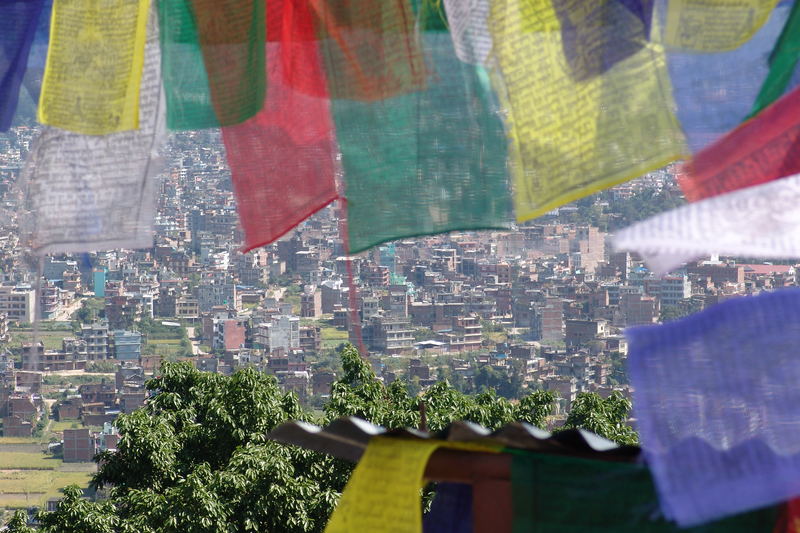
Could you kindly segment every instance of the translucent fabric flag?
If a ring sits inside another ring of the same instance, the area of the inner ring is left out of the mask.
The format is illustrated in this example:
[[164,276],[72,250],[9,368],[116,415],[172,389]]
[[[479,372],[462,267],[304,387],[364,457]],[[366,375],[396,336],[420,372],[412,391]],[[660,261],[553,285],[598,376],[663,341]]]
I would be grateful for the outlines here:
[[[583,78],[603,72],[618,61],[640,50],[649,37],[654,4],[654,0],[615,0],[590,3],[568,0],[560,0],[553,3],[561,24],[565,54],[576,77]],[[443,0],[457,55],[463,61],[476,64],[489,65],[492,42],[488,21],[490,14],[490,0]],[[634,20],[630,15],[636,16],[638,23],[630,24]],[[622,17],[619,10],[626,10]]]
[[139,125],[139,92],[144,58],[145,36],[149,0],[112,0],[104,2],[62,1],[54,2],[50,42],[38,116],[39,122],[77,133],[97,135],[137,129]]
[[[192,12],[205,65],[212,103],[219,124],[223,126],[238,124],[254,116],[263,107],[266,87],[265,50],[265,0],[190,0]],[[192,31],[191,23],[183,19],[184,26],[182,38],[187,38]]]
[[25,73],[28,57],[44,2],[43,0],[0,0],[0,131],[5,131],[10,127],[17,105],[21,85]]
[[[506,88],[507,121],[512,141],[516,217],[521,221],[539,216],[556,207],[645,173],[683,156],[687,152],[679,125],[671,110],[673,106],[663,51],[653,43],[642,43],[642,48],[601,74],[585,79],[575,79],[573,62],[566,58],[560,18],[550,0],[496,0],[492,5],[489,23],[500,80],[497,89]],[[625,19],[608,21],[615,28],[629,28],[632,33],[640,32],[642,20],[628,9],[609,11]],[[595,43],[600,56],[589,53],[581,59],[592,72],[602,62],[603,39]],[[585,14],[577,7],[586,3],[575,2],[577,21]],[[595,25],[607,23],[600,17],[588,19]],[[577,50],[596,50],[588,41]],[[596,9],[606,2],[592,2]],[[609,34],[598,30],[597,36]]]
[[152,246],[152,227],[155,210],[155,193],[154,178],[162,166],[158,153],[165,140],[164,107],[162,94],[157,22],[154,15],[150,17],[144,69],[141,85],[139,112],[139,130],[92,136],[69,132],[53,127],[45,127],[28,157],[22,175],[24,189],[26,193],[26,211],[23,216],[23,231],[28,245],[36,254],[59,253],[74,253],[121,248],[142,248]]
[[492,47],[491,37],[488,26],[488,20],[490,9],[489,0],[443,0],[456,53],[460,60],[469,63],[481,65],[487,65]]
[[772,533],[777,516],[776,508],[769,508],[683,530],[661,516],[658,507],[658,498],[650,472],[644,465],[603,461],[563,456],[520,452],[514,454],[511,473],[514,516],[513,529],[515,533],[531,532],[542,533],[727,533]]
[[800,341],[800,289],[782,289],[757,296],[730,299],[684,319],[662,325],[631,328],[624,331],[629,343],[628,363],[630,379],[634,389],[634,408],[645,458],[653,474],[665,514],[685,527],[784,501],[800,494],[800,363],[796,349]]
[[423,486],[423,476],[429,457],[445,442],[432,440],[408,440],[379,437],[373,437],[345,487],[340,500],[325,529],[325,533],[350,533],[358,531],[380,533],[422,533],[422,519],[420,493]]
[[580,0],[560,0],[553,3],[561,30],[564,55],[569,66],[573,80],[581,81],[605,74],[617,64],[641,51],[646,45],[649,38],[650,20],[652,13],[652,2],[647,1],[647,7],[637,0],[611,0],[587,3]]
[[769,58],[770,70],[768,75],[764,82],[754,105],[751,115],[755,115],[780,97],[790,82],[800,56],[800,2],[794,2],[789,17]]
[[616,233],[613,238],[615,249],[638,252],[653,271],[660,275],[675,269],[685,262],[713,254],[780,259],[800,258],[800,175],[791,177],[721,195],[674,209],[633,225]]
[[678,181],[688,201],[694,201],[742,188],[753,186],[800,172],[800,87],[787,95],[752,119],[702,151],[684,167]]
[[24,91],[20,91],[20,100],[19,100],[16,120],[23,122],[29,122],[36,119],[44,74],[49,43],[50,24],[53,0],[44,0],[42,9],[29,54],[25,73],[22,84]]
[[[761,88],[769,72],[769,57],[790,13],[791,5],[781,3],[774,10],[764,26],[749,40],[734,50],[723,52],[683,52],[667,47],[667,61],[678,118],[693,152],[697,152],[722,137],[748,118]],[[666,13],[666,0],[660,0],[657,4],[656,12],[658,20],[653,29],[654,35],[658,35]],[[799,77],[795,73],[787,87],[796,87]],[[696,24],[697,32],[702,31]]]
[[[304,40],[299,36],[313,34],[311,15],[304,0],[270,0],[268,14],[270,42],[266,44],[269,88],[263,108],[256,116],[239,125],[224,127],[222,133],[237,200],[238,211],[245,234],[244,250],[248,250],[274,241],[310,215],[327,205],[337,197],[335,177],[336,143],[328,98],[314,96],[293,87],[289,79],[319,94],[325,91],[325,81],[317,44],[313,39]],[[291,70],[294,64],[300,70]]]
[[431,58],[432,75],[425,90],[376,102],[333,100],[334,115],[341,152],[347,202],[350,252],[355,253],[389,240],[450,231],[509,227],[512,217],[506,166],[506,139],[501,120],[496,113],[489,81],[483,69],[465,64],[457,59],[449,34],[442,32],[424,32],[426,50]]
[[766,21],[779,0],[668,0],[668,8],[666,20],[664,41],[669,46],[691,50],[709,52],[731,50],[748,41]]
[[163,74],[167,109],[167,127],[173,130],[188,130],[209,128],[220,126],[212,102],[208,78],[197,31],[197,27],[190,0],[159,0],[158,5]]
[[473,496],[472,486],[467,484],[442,482],[436,484],[436,493],[429,512],[423,516],[423,533],[473,533],[473,508],[472,504]]
[[369,101],[380,100],[422,88],[427,78],[426,66],[412,8],[412,3],[406,0],[350,0],[346,2],[325,0],[309,0],[316,13],[316,22],[324,59],[331,98]]

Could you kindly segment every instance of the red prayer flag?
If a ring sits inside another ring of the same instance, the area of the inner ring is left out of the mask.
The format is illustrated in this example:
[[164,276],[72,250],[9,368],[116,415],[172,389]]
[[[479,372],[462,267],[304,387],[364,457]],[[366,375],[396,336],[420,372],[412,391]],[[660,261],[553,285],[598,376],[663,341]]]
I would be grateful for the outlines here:
[[[303,220],[336,199],[335,162],[336,147],[334,129],[317,42],[288,37],[296,31],[307,31],[311,24],[310,14],[303,6],[303,0],[270,0],[267,4],[268,35],[267,50],[267,71],[268,89],[264,107],[256,116],[241,124],[222,128],[222,132],[242,226],[245,234],[244,251],[273,242]],[[314,91],[301,91],[296,87],[303,87]]]
[[800,499],[795,498],[788,501],[783,505],[774,529],[774,533],[800,533]]
[[699,152],[693,160],[684,165],[682,175],[677,179],[688,201],[695,201],[789,176],[800,172],[800,88],[786,95],[752,119],[746,122],[710,146]]

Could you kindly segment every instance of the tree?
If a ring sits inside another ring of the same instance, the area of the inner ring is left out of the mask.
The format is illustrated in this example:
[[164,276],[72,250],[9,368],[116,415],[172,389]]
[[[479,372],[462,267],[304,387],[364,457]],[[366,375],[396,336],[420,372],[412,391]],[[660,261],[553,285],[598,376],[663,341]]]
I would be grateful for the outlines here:
[[638,444],[638,437],[635,431],[626,423],[631,409],[631,401],[615,391],[611,395],[604,399],[595,393],[579,393],[572,405],[563,428],[568,429],[575,429],[582,428],[621,444],[628,444],[633,445]]
[[97,320],[105,317],[105,300],[101,298],[89,298],[82,301],[81,306],[73,315],[76,320],[83,324],[91,324]]
[[35,533],[35,530],[27,525],[27,514],[21,510],[17,510],[6,525],[6,533]]
[[[63,533],[114,533],[118,531],[119,523],[118,517],[114,514],[111,502],[107,501],[97,502],[91,502],[83,498],[83,491],[77,485],[72,485],[63,489],[64,496],[58,504],[55,512],[40,512],[37,516],[43,530]],[[124,528],[128,531],[132,530]]]

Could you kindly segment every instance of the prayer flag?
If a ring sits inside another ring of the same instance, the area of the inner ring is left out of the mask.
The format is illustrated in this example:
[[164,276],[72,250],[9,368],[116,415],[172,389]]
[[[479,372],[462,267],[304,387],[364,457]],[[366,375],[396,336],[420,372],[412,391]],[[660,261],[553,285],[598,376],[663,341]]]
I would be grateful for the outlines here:
[[[511,163],[514,176],[516,217],[519,222],[537,217],[559,206],[663,166],[687,153],[682,132],[672,110],[673,105],[663,50],[656,44],[642,42],[640,50],[623,58],[617,56],[614,66],[605,69],[603,35],[607,38],[612,34],[606,31],[588,32],[581,38],[588,40],[572,50],[585,54],[570,61],[566,54],[562,19],[573,16],[579,21],[584,14],[581,1],[562,6],[560,17],[551,0],[497,0],[492,3],[489,24],[498,71],[496,88],[504,98],[512,149]],[[589,17],[593,25],[609,23],[613,29],[627,28],[626,32],[611,39],[624,41],[627,34],[635,43],[637,34],[641,37],[642,20],[628,9],[615,9],[611,21],[602,22],[602,17]],[[575,65],[582,61],[591,77],[575,76]],[[597,9],[610,0],[590,3]]]
[[43,0],[0,0],[0,131],[6,131],[11,125],[17,105],[21,85],[26,69],[29,54],[34,38],[44,2]]
[[783,94],[791,79],[800,55],[800,2],[794,2],[789,17],[769,58],[770,70],[754,105],[751,115],[755,115],[776,100]]
[[473,508],[472,504],[473,490],[471,485],[459,483],[436,483],[436,493],[429,512],[423,516],[423,533],[473,533]]
[[800,87],[785,96],[763,111],[758,116],[744,124],[702,151],[686,165],[678,179],[681,188],[689,201],[695,201],[746,187],[753,186],[800,172]]
[[139,94],[139,129],[99,136],[74,133],[54,127],[45,127],[34,145],[23,170],[22,181],[27,198],[21,224],[28,246],[37,254],[86,252],[119,248],[143,248],[152,246],[153,236],[152,228],[155,211],[155,176],[161,168],[159,152],[165,140],[164,105],[162,92],[157,20],[152,12],[149,23],[144,69]]
[[665,514],[685,527],[777,503],[800,495],[800,411],[800,360],[797,356],[797,347],[800,343],[800,290],[795,288],[730,299],[684,319],[656,326],[635,327],[625,330],[629,345],[628,365],[631,383],[634,388],[634,412],[645,458],[653,474]]
[[668,211],[619,231],[612,238],[616,249],[637,252],[656,275],[665,274],[686,262],[712,254],[781,259],[800,258],[800,175],[783,179],[717,196]]
[[[773,11],[764,26],[745,43],[730,51],[704,52],[688,51],[667,47],[667,62],[677,115],[693,154],[719,139],[747,119],[762,86],[769,72],[769,57],[775,46],[777,37],[785,25],[791,9],[790,5],[780,4]],[[659,17],[652,31],[657,35],[663,25]],[[795,75],[789,83],[789,87],[795,86],[799,79]],[[656,15],[664,16],[661,10],[656,9]]]
[[664,38],[666,44],[673,47],[699,51],[722,51],[734,49],[749,40],[766,21],[778,0],[667,0],[667,13]]
[[340,500],[325,529],[325,533],[346,533],[366,531],[373,533],[422,533],[421,490],[423,486],[423,477],[430,456],[439,448],[445,448],[469,451],[496,452],[498,447],[465,442],[452,442],[428,439],[403,439],[378,436],[372,438],[349,480]]
[[370,101],[380,100],[422,88],[428,76],[411,2],[404,0],[351,0],[347,1],[309,0],[316,13],[316,24],[331,98]]
[[772,533],[777,514],[774,507],[683,530],[659,514],[658,499],[649,469],[641,464],[602,461],[573,457],[513,451],[512,486],[515,533],[591,533],[595,532],[614,533]]
[[218,127],[219,123],[212,102],[208,78],[197,31],[197,25],[190,0],[159,0],[158,5],[162,59],[162,63],[167,111],[167,127],[173,130],[188,130]]
[[493,100],[488,77],[482,68],[465,64],[457,59],[450,36],[443,32],[425,32],[424,43],[431,60],[432,75],[424,90],[373,102],[334,100],[332,106],[341,153],[347,205],[349,250],[355,253],[389,240],[450,231],[509,227],[512,220],[506,165],[506,137]]
[[[238,125],[223,127],[222,132],[242,226],[245,234],[245,250],[268,244],[277,239],[300,222],[337,198],[335,175],[336,145],[329,100],[323,96],[313,96],[296,89],[292,84],[302,78],[302,87],[317,87],[315,92],[324,91],[325,83],[317,41],[282,42],[281,38],[308,27],[311,15],[304,0],[271,0],[269,4],[269,26],[270,42],[267,43],[269,88],[263,108],[256,116]],[[296,72],[291,70],[294,65],[301,69]],[[291,10],[291,16],[283,15]]]
[[97,135],[139,129],[139,94],[144,57],[149,0],[110,0],[103,2],[90,2],[70,0],[54,0],[50,41],[38,114],[38,122],[82,134]]
[[[266,89],[265,45],[265,0],[191,0],[191,7],[209,84],[211,101],[220,125],[225,126],[239,124],[252,117],[263,107]],[[192,27],[187,25],[187,35],[191,34]]]

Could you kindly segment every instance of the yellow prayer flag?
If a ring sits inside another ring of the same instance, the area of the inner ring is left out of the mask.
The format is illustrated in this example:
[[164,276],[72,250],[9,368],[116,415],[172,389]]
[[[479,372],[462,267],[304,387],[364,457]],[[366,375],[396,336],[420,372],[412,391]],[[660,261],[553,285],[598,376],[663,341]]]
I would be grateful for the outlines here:
[[144,58],[144,51],[149,0],[55,0],[52,12],[50,41],[38,113],[39,122],[82,134],[97,135],[138,129],[139,94]]
[[499,447],[476,444],[429,440],[411,440],[381,437],[373,437],[364,454],[356,467],[326,528],[324,533],[346,533],[359,532],[382,533],[422,533],[422,520],[420,490],[423,486],[423,476],[429,459],[435,450],[441,447],[469,451],[498,451]]
[[705,52],[717,52],[735,49],[748,40],[764,25],[778,0],[669,0],[668,4],[663,38],[667,46]]
[[[597,12],[588,14],[581,2],[562,3],[557,14],[552,0],[494,0],[489,19],[497,68],[493,80],[507,110],[516,216],[519,221],[535,218],[557,207],[663,166],[688,152],[680,126],[672,111],[673,103],[663,48],[643,38],[642,20],[606,0],[595,0],[591,5]],[[574,20],[584,21],[577,29],[587,29],[575,42],[564,43],[562,22],[570,24],[570,36],[575,37]],[[603,26],[610,12],[616,18],[612,26]],[[625,55],[614,55],[624,45]]]

